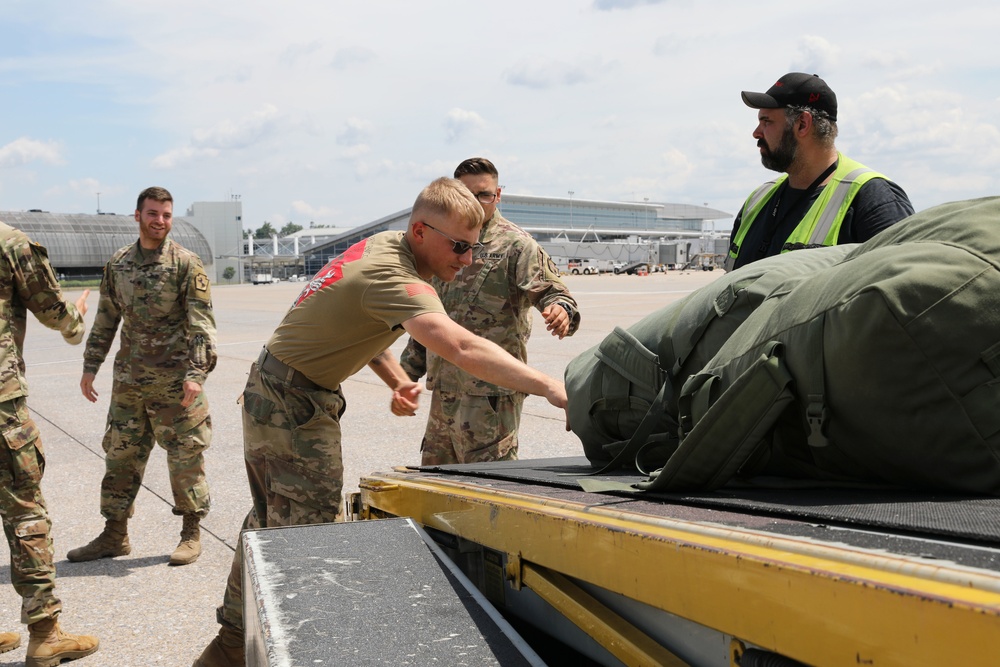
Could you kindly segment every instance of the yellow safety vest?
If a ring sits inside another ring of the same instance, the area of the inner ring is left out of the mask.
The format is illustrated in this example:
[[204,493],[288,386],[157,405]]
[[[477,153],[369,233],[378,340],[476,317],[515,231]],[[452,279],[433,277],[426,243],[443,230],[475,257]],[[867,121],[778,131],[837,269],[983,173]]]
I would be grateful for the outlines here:
[[[838,152],[838,164],[829,181],[783,245],[781,253],[798,249],[836,245],[842,223],[855,196],[862,186],[873,178],[887,178]],[[784,174],[777,179],[764,184],[755,190],[745,202],[738,232],[730,246],[725,267],[727,271],[733,268],[744,239],[752,224],[783,182],[789,177]]]

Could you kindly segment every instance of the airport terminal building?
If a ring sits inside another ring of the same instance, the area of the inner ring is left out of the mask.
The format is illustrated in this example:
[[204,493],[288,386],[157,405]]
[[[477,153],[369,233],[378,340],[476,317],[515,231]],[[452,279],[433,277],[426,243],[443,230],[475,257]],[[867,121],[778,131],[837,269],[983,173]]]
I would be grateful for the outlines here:
[[[646,262],[651,265],[670,264],[686,265],[692,257],[701,254],[721,254],[728,245],[728,231],[718,234],[714,233],[714,222],[721,219],[727,228],[733,216],[728,213],[703,206],[649,202],[618,202],[523,195],[504,193],[498,206],[501,214],[533,235],[561,266],[572,259],[590,259],[600,262]],[[302,251],[305,275],[312,275],[330,260],[358,241],[380,231],[405,229],[412,209],[407,208],[351,230]]]
[[[509,194],[504,193],[499,206],[501,213],[533,235],[560,264],[580,258],[605,263],[647,262],[651,264],[683,264],[696,255],[723,252],[729,232],[714,234],[714,222],[720,220],[727,225],[732,215],[703,206],[649,202],[618,202]],[[175,216],[171,237],[200,256],[209,276],[217,283],[252,282],[258,275],[270,275],[277,279],[314,275],[331,259],[356,242],[381,231],[406,229],[410,214],[410,207],[354,228],[307,228],[285,238],[247,239],[244,233],[241,200],[233,196],[230,201],[193,203],[183,216]],[[33,211],[0,211],[0,219],[47,248],[54,269],[64,278],[99,279],[103,266],[118,248],[136,242],[139,230],[133,216],[102,212],[70,214]]]

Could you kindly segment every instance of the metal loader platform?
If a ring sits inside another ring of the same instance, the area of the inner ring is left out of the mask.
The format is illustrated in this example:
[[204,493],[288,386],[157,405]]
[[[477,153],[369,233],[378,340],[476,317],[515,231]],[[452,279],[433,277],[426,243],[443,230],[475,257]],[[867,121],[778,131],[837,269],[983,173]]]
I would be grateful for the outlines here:
[[[364,477],[352,504],[356,519],[408,516],[423,527],[502,612],[541,629],[601,665],[659,665],[949,665],[991,664],[994,642],[1000,637],[1000,499],[925,495],[868,488],[726,488],[716,493],[647,495],[585,493],[576,481],[592,470],[583,457],[393,470]],[[638,474],[617,479],[640,481]]]

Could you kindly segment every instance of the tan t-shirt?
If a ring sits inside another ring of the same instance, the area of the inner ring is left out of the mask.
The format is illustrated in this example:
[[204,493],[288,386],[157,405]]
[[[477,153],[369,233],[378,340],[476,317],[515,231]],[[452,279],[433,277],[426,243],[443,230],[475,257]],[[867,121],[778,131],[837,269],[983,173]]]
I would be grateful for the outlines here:
[[427,313],[445,313],[444,307],[433,288],[417,274],[414,256],[403,232],[391,231],[374,235],[354,245],[331,261],[310,280],[269,340],[267,347],[271,354],[318,384],[331,390],[366,365],[404,333],[401,324],[410,318]]

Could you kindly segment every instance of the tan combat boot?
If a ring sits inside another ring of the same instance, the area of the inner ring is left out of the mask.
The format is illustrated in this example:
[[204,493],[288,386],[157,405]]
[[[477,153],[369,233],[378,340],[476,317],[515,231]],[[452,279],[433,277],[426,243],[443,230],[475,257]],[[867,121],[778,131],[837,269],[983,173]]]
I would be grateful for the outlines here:
[[20,637],[19,633],[12,633],[4,632],[0,634],[0,653],[5,653],[20,647]]
[[105,528],[99,536],[85,546],[70,550],[67,554],[68,560],[72,562],[80,562],[109,557],[121,556],[130,554],[131,548],[127,532],[127,520],[110,520],[106,520]]
[[77,659],[90,655],[98,650],[99,642],[96,637],[84,635],[71,635],[63,632],[55,619],[47,619],[29,625],[29,639],[26,655],[25,667],[56,667],[64,661]]
[[192,667],[245,667],[244,639],[241,633],[227,626],[221,626],[218,634],[210,643],[203,652],[200,657],[195,660]]
[[190,515],[184,515],[180,542],[171,556],[169,563],[171,565],[184,565],[189,564],[197,560],[201,552],[199,524],[200,520],[198,516]]

